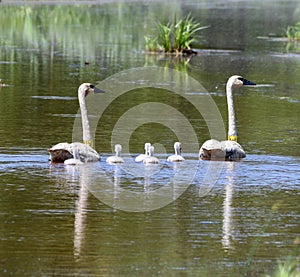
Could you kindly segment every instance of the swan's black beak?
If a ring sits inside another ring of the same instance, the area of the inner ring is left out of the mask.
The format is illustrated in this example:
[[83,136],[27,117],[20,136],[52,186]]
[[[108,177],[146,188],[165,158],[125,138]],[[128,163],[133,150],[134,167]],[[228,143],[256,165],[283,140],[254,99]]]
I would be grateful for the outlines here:
[[93,88],[95,94],[96,93],[104,93],[105,91],[100,89],[96,87]]
[[89,88],[93,91],[91,92],[98,93],[102,93],[106,92],[102,90],[91,84],[90,83]]
[[243,82],[243,85],[256,85],[256,83],[254,83],[250,81],[249,82],[246,78],[245,80],[243,77],[241,81]]

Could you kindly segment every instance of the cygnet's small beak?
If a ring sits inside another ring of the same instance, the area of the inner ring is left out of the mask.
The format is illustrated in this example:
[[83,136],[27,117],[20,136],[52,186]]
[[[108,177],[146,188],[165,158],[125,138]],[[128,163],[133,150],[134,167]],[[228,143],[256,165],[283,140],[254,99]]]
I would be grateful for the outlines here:
[[243,78],[243,85],[255,85],[257,84],[250,81],[248,81],[248,80]]

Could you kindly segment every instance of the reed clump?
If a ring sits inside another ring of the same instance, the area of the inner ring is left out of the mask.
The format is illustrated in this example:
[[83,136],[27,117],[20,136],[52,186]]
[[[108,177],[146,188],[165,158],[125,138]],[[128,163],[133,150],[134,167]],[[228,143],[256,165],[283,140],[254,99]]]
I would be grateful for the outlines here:
[[145,36],[145,40],[146,50],[152,52],[160,52],[182,54],[184,53],[189,54],[193,54],[197,53],[191,50],[191,45],[195,40],[195,33],[199,31],[208,27],[209,26],[200,26],[200,23],[195,21],[193,17],[189,15],[182,19],[178,20],[177,21],[175,17],[174,23],[169,22],[166,24],[158,23],[157,28],[157,36],[153,37]]
[[288,26],[286,30],[286,35],[289,40],[294,41],[300,41],[300,21],[298,22],[293,26]]

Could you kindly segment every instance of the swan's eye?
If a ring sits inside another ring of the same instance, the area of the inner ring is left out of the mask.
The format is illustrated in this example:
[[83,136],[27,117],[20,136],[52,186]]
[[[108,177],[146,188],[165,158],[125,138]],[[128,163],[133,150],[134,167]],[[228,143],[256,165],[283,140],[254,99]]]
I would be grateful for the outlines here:
[[237,79],[243,82],[244,80],[244,78],[240,77]]
[[95,86],[94,85],[90,85],[90,87],[92,90]]

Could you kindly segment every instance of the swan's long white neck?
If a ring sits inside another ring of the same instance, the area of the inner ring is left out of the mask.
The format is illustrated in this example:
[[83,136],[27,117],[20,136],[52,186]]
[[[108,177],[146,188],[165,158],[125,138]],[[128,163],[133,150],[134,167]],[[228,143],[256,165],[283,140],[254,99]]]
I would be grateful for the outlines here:
[[121,155],[122,148],[121,145],[116,145],[115,148],[116,157],[120,157]]
[[175,155],[181,155],[180,145],[175,144],[174,147],[175,151]]
[[236,120],[234,106],[232,91],[232,85],[229,81],[226,86],[226,90],[228,109],[228,140],[233,140],[237,141],[238,131],[237,133]]
[[86,106],[86,101],[84,93],[78,91],[78,96],[81,113],[82,124],[83,136],[83,143],[87,144],[93,148],[94,148],[94,144],[93,137],[90,126],[87,109]]

